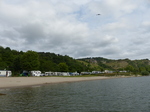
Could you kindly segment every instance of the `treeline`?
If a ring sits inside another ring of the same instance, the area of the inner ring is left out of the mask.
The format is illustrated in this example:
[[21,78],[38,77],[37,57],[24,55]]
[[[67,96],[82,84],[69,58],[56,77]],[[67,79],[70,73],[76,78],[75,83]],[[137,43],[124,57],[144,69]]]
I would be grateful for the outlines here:
[[24,70],[30,71],[33,70],[39,70],[43,72],[49,71],[58,72],[75,72],[77,71],[79,73],[85,71],[89,72],[94,71],[98,71],[111,70],[116,72],[117,73],[120,71],[126,71],[129,73],[136,74],[149,75],[150,73],[150,60],[148,59],[137,60],[121,59],[116,60],[108,59],[101,57],[94,57],[79,59],[73,59],[73,58],[66,55],[65,56],[58,54],[47,52],[41,52],[29,51],[25,52],[21,51],[13,50],[8,47],[4,48],[5,47],[0,46],[0,70],[4,70],[4,69],[12,71],[13,75],[18,75]]
[[12,71],[13,75],[18,75],[24,70],[30,71],[33,70],[39,70],[43,72],[48,71],[54,71],[60,72],[58,71],[65,72],[79,72],[79,73],[83,71],[87,71],[88,69],[88,67],[82,63],[81,63],[77,60],[70,57],[66,55],[64,56],[58,54],[47,52],[40,52],[30,51],[24,52],[22,51],[12,50],[8,47],[4,48],[5,47],[0,46],[0,70],[4,70],[4,69]]

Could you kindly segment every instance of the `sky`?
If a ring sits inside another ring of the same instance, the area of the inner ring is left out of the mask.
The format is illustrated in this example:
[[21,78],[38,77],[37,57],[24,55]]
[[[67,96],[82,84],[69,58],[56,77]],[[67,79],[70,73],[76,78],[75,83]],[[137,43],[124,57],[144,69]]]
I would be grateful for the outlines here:
[[110,59],[123,59],[127,58],[132,59],[150,59],[150,0],[0,0],[0,46],[5,47],[9,47],[12,49],[19,51],[25,51],[31,50],[39,52],[49,52],[63,55],[67,55],[74,58],[97,57],[102,57]]

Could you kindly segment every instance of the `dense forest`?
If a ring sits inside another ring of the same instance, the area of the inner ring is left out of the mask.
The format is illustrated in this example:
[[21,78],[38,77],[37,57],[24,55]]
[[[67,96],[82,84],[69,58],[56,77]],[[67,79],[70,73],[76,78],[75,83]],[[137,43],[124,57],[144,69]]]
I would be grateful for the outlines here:
[[116,60],[108,59],[101,57],[96,57],[77,59],[73,59],[73,58],[66,55],[63,56],[63,55],[47,52],[37,52],[29,50],[30,51],[25,52],[21,51],[13,50],[8,47],[4,48],[5,47],[0,46],[0,70],[11,70],[14,76],[15,75],[19,75],[24,70],[30,71],[33,70],[39,70],[43,72],[49,71],[60,72],[75,72],[77,71],[79,73],[85,71],[91,72],[92,71],[98,71],[111,70],[115,72],[124,71],[131,72],[135,74],[141,74],[146,75],[150,73],[150,63],[149,59],[134,60],[126,59],[120,59]]
[[11,70],[14,76],[15,75],[19,75],[24,70],[30,71],[33,70],[39,70],[43,72],[48,71],[55,71],[60,72],[58,71],[65,72],[76,72],[87,71],[88,69],[88,67],[84,64],[75,59],[72,58],[66,55],[64,56],[58,54],[47,52],[39,52],[31,51],[31,50],[26,52],[14,50],[12,50],[8,47],[4,48],[5,47],[0,46],[0,70]]

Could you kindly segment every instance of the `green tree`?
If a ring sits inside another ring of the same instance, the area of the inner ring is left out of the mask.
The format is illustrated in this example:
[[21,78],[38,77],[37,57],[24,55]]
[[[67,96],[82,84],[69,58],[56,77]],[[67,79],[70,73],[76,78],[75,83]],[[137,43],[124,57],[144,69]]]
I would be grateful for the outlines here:
[[18,74],[20,74],[21,70],[22,70],[21,65],[21,56],[19,55],[17,56],[16,56],[13,62],[13,70],[15,75]]
[[60,72],[67,72],[68,70],[68,65],[65,63],[59,63],[58,66]]
[[140,67],[139,68],[141,72],[143,71],[146,71],[146,68],[142,66]]
[[13,63],[14,55],[12,53],[11,49],[8,47],[6,47],[3,52],[2,54],[2,58],[3,62],[5,62],[7,65],[6,69],[12,70]]
[[133,72],[134,71],[134,67],[130,65],[129,65],[124,69],[130,72]]
[[0,69],[2,69],[2,70],[7,68],[7,65],[2,59],[0,54]]
[[43,71],[57,71],[56,69],[56,67],[57,69],[56,64],[53,63],[53,62],[49,60],[45,61],[47,60],[42,60],[40,66],[40,70]]
[[140,73],[144,76],[148,76],[149,74],[149,72],[147,71],[143,71]]
[[147,65],[146,67],[146,71],[150,72],[150,65]]
[[39,56],[37,52],[33,51],[28,51],[22,55],[21,60],[22,69],[25,70],[31,71],[32,70],[38,70],[40,65]]

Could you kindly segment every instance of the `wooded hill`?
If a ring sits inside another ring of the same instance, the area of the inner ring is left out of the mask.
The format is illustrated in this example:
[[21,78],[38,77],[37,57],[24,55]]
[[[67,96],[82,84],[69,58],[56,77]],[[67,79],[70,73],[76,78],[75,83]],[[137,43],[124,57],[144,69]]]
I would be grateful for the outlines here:
[[92,57],[94,58],[89,58],[77,59],[80,60],[82,62],[83,62],[91,68],[91,70],[100,70],[102,71],[107,69],[108,70],[112,70],[116,72],[122,71],[126,71],[131,72],[135,74],[146,74],[150,73],[150,60],[148,59],[135,60],[125,59],[120,59],[116,60],[108,59],[101,57]]
[[0,70],[4,70],[4,69],[12,71],[13,75],[18,75],[24,70],[30,71],[33,70],[39,70],[43,72],[50,71],[59,72],[80,72],[78,73],[85,71],[91,72],[92,71],[96,71],[111,70],[116,71],[116,72],[125,70],[131,72],[137,73],[146,72],[150,72],[150,62],[148,59],[136,60],[122,59],[116,60],[108,59],[100,57],[87,58],[79,59],[75,59],[66,55],[65,56],[58,54],[47,52],[40,52],[30,51],[24,52],[22,51],[12,50],[8,47],[4,48],[5,47],[0,46]]
[[0,70],[11,70],[14,76],[15,75],[19,75],[24,70],[30,71],[33,70],[39,70],[43,72],[50,71],[55,71],[60,72],[58,71],[65,72],[77,72],[86,71],[89,69],[84,64],[79,62],[79,61],[68,56],[67,55],[63,56],[58,54],[47,52],[40,52],[30,51],[24,52],[22,51],[12,50],[8,47],[4,48],[0,46]]

